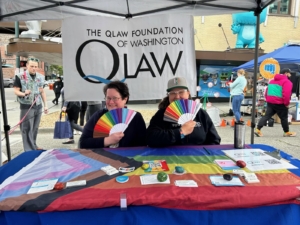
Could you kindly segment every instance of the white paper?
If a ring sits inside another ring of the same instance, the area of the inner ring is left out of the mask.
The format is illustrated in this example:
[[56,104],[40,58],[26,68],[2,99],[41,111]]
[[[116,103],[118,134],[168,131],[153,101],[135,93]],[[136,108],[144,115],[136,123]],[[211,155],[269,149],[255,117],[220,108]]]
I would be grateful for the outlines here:
[[55,178],[51,179],[40,180],[33,182],[33,183],[27,193],[28,194],[36,193],[44,191],[53,190],[54,187],[58,180],[57,178]]
[[79,180],[77,181],[70,181],[66,183],[66,187],[68,188],[69,187],[84,186],[86,185],[86,180]]
[[198,187],[197,183],[193,180],[176,180],[175,183],[176,186],[181,187]]
[[224,179],[223,176],[219,175],[214,175],[210,176],[210,179],[213,185],[218,186],[244,186],[244,185],[240,179],[239,177],[235,176],[232,177],[234,178],[230,181]]
[[149,175],[144,175],[140,176],[141,183],[142,185],[157,184],[170,184],[170,182],[169,175],[166,181],[162,182],[158,181],[157,179],[157,175],[155,174],[151,175],[153,174]]
[[224,153],[231,158],[236,161],[241,160],[245,162],[248,169],[252,171],[272,170],[281,169],[297,169],[297,167],[285,161],[279,160],[267,154],[265,154],[263,150],[259,149],[235,149],[233,150],[223,150]]

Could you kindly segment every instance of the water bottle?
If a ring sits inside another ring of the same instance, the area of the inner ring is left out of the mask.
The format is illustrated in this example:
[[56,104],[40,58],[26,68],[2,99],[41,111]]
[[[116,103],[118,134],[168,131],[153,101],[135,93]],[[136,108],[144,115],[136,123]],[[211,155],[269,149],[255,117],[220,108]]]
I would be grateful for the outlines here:
[[244,122],[235,122],[234,131],[234,148],[241,149],[245,148],[245,126]]

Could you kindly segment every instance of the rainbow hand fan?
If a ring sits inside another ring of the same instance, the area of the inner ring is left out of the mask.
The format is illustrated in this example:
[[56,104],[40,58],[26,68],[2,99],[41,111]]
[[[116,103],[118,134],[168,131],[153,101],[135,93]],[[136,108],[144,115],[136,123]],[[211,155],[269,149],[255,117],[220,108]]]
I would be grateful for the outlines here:
[[181,99],[173,102],[166,108],[164,115],[164,121],[166,121],[174,123],[174,122],[182,125],[188,121],[193,120],[200,109],[202,105],[200,102],[192,101],[194,100],[185,99]]
[[97,122],[94,128],[93,137],[95,138],[102,137],[106,137],[114,133],[119,132],[124,132],[133,118],[136,114],[137,113],[133,110],[128,109],[124,108],[120,108],[109,111],[103,115],[101,117]]

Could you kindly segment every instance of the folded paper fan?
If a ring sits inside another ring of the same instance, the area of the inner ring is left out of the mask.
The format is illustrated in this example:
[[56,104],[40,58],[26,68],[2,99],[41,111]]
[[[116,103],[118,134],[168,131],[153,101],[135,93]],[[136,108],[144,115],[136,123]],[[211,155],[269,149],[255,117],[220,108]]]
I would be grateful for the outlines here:
[[135,115],[137,113],[133,110],[132,110],[124,108],[120,108],[109,111],[100,117],[100,118],[97,122],[94,128],[93,137],[95,138],[102,137],[106,137],[110,135],[111,134],[118,132],[124,132]]
[[181,125],[191,120],[193,120],[200,109],[202,105],[201,103],[192,100],[186,99],[181,99],[173,102],[166,108],[164,115],[164,121],[181,124]]

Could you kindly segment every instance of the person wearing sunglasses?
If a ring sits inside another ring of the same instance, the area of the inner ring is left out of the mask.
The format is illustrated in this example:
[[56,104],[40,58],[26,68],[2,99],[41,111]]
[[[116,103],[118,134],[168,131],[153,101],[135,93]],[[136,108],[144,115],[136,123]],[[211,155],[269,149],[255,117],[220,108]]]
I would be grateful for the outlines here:
[[119,108],[125,108],[127,103],[129,99],[129,90],[127,84],[120,81],[113,81],[104,86],[103,90],[105,97],[106,104],[106,108],[98,111],[89,119],[84,127],[82,135],[79,142],[79,148],[90,148],[113,147],[123,147],[146,146],[146,125],[144,120],[141,114],[138,111],[128,126],[124,133],[122,132],[113,133],[107,137],[94,137],[94,129],[98,121],[106,112]]
[[153,147],[162,147],[174,145],[211,145],[220,144],[221,139],[212,121],[207,112],[202,109],[200,109],[195,118],[195,119],[187,122],[182,125],[175,123],[164,121],[164,115],[165,111],[169,104],[176,100],[183,99],[191,99],[191,97],[186,80],[182,77],[176,77],[168,80],[167,92],[167,96],[163,98],[158,107],[159,109],[154,116],[153,116],[147,129],[147,142],[148,146]]
[[39,60],[35,58],[28,58],[26,66],[26,71],[15,76],[14,87],[14,92],[17,97],[20,104],[20,119],[24,121],[20,124],[20,128],[22,132],[23,147],[25,151],[34,150],[40,150],[36,143],[39,125],[40,124],[41,116],[43,112],[46,114],[48,113],[46,94],[43,88],[45,79],[43,75],[37,72]]

